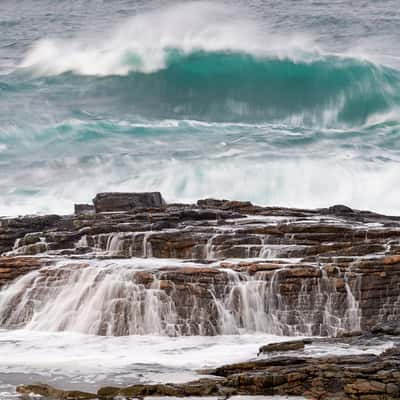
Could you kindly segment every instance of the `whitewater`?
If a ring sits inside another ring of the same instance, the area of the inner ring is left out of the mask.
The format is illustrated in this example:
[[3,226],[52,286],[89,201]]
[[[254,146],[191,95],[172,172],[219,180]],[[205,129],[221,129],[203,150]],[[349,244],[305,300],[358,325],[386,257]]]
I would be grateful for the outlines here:
[[[391,1],[378,5],[372,3],[354,13],[344,13],[336,0],[325,6],[301,3],[297,7],[255,2],[213,3],[205,2],[173,3],[111,1],[108,5],[86,7],[79,1],[57,8],[43,0],[39,11],[24,3],[23,10],[14,10],[11,2],[5,1],[0,26],[3,36],[0,40],[0,215],[71,211],[71,204],[91,198],[96,192],[160,190],[168,201],[191,201],[204,197],[234,198],[253,201],[260,204],[319,208],[337,202],[387,213],[397,212],[400,108],[400,63],[395,44],[398,36],[389,23],[397,16]],[[371,12],[382,16],[380,30],[370,16]],[[31,23],[23,23],[20,11],[29,16]],[[52,17],[50,26],[45,25],[46,15]]]

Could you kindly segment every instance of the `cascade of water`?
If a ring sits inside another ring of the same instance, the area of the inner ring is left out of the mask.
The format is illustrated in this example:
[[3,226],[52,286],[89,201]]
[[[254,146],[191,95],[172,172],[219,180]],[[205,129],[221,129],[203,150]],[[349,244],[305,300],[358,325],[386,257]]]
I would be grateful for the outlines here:
[[45,253],[48,249],[48,245],[47,241],[45,237],[38,237],[33,243],[27,244],[22,244],[24,243],[21,238],[15,240],[12,250],[3,254],[3,255],[7,256],[24,255],[33,255],[41,253]]
[[207,260],[211,260],[215,258],[214,246],[213,243],[214,239],[219,235],[217,234],[213,234],[207,241],[207,243],[205,247],[205,257]]
[[89,246],[88,243],[87,239],[87,235],[83,235],[75,245],[76,248],[84,248]]
[[261,236],[261,245],[259,254],[259,258],[270,258],[272,254],[272,250],[267,246],[268,235],[264,236]]
[[151,231],[149,232],[144,233],[143,240],[143,258],[147,258],[152,257],[152,248],[151,241],[148,239],[151,237],[152,233]]
[[[328,276],[327,272],[324,268],[320,268],[322,278],[320,283],[318,281],[318,298],[325,300],[322,315],[322,324],[326,329],[326,333],[332,336],[336,336],[339,331],[342,327],[342,319],[337,316],[336,306],[337,299],[336,278],[330,279]],[[321,336],[324,332],[320,332]]]
[[17,238],[14,243],[13,248],[13,250],[17,250],[20,246],[21,240],[21,238]]
[[256,332],[275,332],[275,326],[268,311],[268,303],[270,298],[268,281],[250,277],[247,275],[230,270],[225,270],[227,274],[229,285],[228,283],[226,292],[221,300],[217,300],[218,304],[220,327],[221,332],[226,334],[237,333],[241,330]]
[[[91,264],[69,264],[44,268],[30,273],[0,291],[0,327],[23,327],[34,330],[61,331],[73,331],[105,335],[153,334],[162,335],[206,335],[260,332],[284,335],[319,335],[334,334],[346,330],[359,330],[361,318],[358,298],[361,280],[346,278],[345,307],[340,307],[344,294],[336,291],[335,281],[328,277],[322,269],[320,275],[291,278],[290,269],[284,268],[271,271],[260,271],[253,275],[228,269],[219,269],[218,278],[207,278],[207,286],[189,278],[183,281],[176,275],[170,275],[163,270],[144,271],[127,265],[111,263],[106,265]],[[109,239],[110,249],[118,250],[118,246]]]
[[83,267],[79,265],[60,268],[52,268],[28,274],[11,286],[0,292],[0,304],[1,326],[24,326],[28,329],[38,330],[59,331],[67,330],[93,334],[112,335],[143,334],[157,334],[170,335],[175,333],[169,328],[176,325],[176,315],[173,301],[160,286],[156,278],[150,283],[138,283],[137,271],[121,266],[114,265],[101,268],[96,266]]
[[95,253],[108,255],[114,257],[140,257],[147,258],[153,256],[151,242],[149,239],[152,234],[152,231],[147,232],[116,232],[82,237],[74,247],[92,247]]
[[361,279],[362,279],[360,274],[356,274],[355,278],[351,283],[350,278],[352,273],[351,270],[345,272],[344,277],[345,287],[347,296],[346,298],[347,304],[345,316],[345,328],[350,331],[361,331],[361,312],[359,304],[359,300],[356,300],[361,298]]

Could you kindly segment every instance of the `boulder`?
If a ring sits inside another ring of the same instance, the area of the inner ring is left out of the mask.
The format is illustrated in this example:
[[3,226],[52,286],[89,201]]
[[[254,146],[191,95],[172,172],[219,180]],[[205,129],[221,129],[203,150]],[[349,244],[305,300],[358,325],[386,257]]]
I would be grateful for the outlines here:
[[96,213],[107,212],[117,212],[130,211],[136,209],[143,208],[147,209],[152,208],[162,208],[165,206],[165,202],[159,192],[128,193],[114,192],[107,193],[101,193],[97,194],[93,201]]
[[400,321],[388,321],[388,322],[376,324],[371,330],[372,333],[376,335],[383,335],[400,336]]
[[339,215],[344,214],[349,214],[354,213],[353,209],[345,205],[337,204],[339,205],[334,205],[328,208],[326,211],[327,214]]
[[16,389],[17,392],[23,395],[28,395],[29,397],[33,394],[49,398],[64,400],[81,400],[96,399],[98,395],[94,394],[80,391],[68,390],[63,390],[55,388],[49,385],[38,383],[40,384],[22,385],[18,386]]
[[259,354],[262,354],[276,352],[282,352],[300,350],[304,349],[306,343],[307,344],[311,344],[313,340],[309,339],[305,339],[303,340],[296,340],[283,342],[271,343],[261,347],[259,350]]
[[74,207],[74,211],[75,215],[88,215],[93,214],[95,213],[95,209],[93,205],[89,204],[75,204]]

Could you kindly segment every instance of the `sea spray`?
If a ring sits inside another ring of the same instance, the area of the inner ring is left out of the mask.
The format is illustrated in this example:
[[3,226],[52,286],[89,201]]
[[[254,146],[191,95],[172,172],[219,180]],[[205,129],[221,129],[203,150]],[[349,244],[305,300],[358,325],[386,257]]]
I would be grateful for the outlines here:
[[[259,18],[260,3],[253,8],[203,2],[194,2],[132,12],[123,17],[118,12],[110,14],[113,23],[99,30],[88,25],[86,32],[63,26],[60,32],[42,32],[39,39],[35,36],[14,61],[19,65],[0,77],[0,145],[1,186],[0,215],[42,212],[70,212],[70,203],[82,201],[102,191],[161,190],[168,201],[192,201],[202,197],[218,197],[248,200],[262,204],[313,207],[322,207],[330,203],[345,203],[356,208],[365,208],[396,214],[399,114],[400,72],[397,64],[383,62],[389,58],[352,50],[351,45],[339,51],[305,29],[308,25],[293,25],[288,29],[268,11]],[[347,29],[336,26],[342,36]],[[375,21],[369,28],[376,30]]]

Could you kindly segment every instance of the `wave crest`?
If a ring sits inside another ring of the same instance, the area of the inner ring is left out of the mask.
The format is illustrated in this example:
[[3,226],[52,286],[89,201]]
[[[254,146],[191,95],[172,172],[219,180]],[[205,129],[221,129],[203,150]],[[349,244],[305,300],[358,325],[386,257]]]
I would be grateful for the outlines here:
[[283,37],[269,33],[241,9],[205,2],[196,2],[178,5],[134,16],[117,29],[103,37],[62,40],[46,39],[38,42],[27,55],[21,66],[33,70],[40,75],[73,74],[62,79],[89,79],[86,89],[93,96],[111,97],[115,106],[146,118],[155,119],[176,118],[234,122],[282,122],[297,125],[332,127],[353,126],[366,123],[375,115],[389,112],[400,107],[400,72],[365,60],[322,54],[309,37],[299,34]]
[[106,76],[111,75],[126,75],[130,72],[139,72],[150,73],[165,68],[168,64],[169,49],[174,48],[187,55],[197,51],[212,52],[229,51],[264,56],[268,54],[280,57],[300,58],[306,56],[305,50],[317,50],[310,37],[301,34],[281,36],[267,32],[241,8],[206,2],[191,2],[184,4],[180,4],[145,13],[132,17],[120,26],[102,35],[81,37],[67,40],[55,39],[46,39],[38,41],[28,53],[20,67],[33,68],[41,75],[52,75],[67,72],[72,72],[82,75]]

